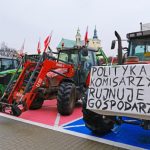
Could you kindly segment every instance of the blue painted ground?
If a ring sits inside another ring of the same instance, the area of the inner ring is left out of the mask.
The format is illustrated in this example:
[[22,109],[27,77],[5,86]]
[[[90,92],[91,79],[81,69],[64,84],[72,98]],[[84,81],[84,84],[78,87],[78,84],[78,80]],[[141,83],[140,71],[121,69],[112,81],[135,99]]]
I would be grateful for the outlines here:
[[142,127],[134,125],[127,124],[123,124],[116,130],[115,131],[103,136],[97,136],[93,135],[91,131],[87,128],[85,126],[77,127],[68,127],[70,126],[83,125],[84,123],[83,119],[81,119],[74,122],[64,126],[65,127],[67,127],[68,126],[67,130],[75,131],[76,132],[81,133],[95,137],[99,137],[105,139],[117,142],[130,145],[139,147],[141,148],[150,149],[150,130],[146,130],[142,129]]

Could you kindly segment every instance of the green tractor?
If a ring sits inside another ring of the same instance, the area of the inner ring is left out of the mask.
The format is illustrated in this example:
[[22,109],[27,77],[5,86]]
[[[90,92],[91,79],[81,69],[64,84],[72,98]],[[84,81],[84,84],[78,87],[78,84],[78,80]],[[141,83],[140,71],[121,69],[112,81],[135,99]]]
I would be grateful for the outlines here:
[[[12,58],[3,56],[0,56],[0,97],[2,96],[11,78],[13,74],[15,74],[17,68],[19,64],[19,62],[16,58]],[[22,70],[18,71],[21,72],[21,71]]]

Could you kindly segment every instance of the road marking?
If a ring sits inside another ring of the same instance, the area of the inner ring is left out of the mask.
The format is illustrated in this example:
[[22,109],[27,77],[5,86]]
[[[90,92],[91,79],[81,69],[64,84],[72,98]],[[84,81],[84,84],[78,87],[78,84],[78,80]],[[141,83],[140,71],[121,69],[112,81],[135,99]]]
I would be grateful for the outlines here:
[[126,144],[121,143],[112,141],[97,137],[88,135],[81,133],[79,133],[72,131],[64,129],[61,127],[57,127],[44,124],[31,121],[20,118],[19,118],[12,116],[6,114],[0,113],[0,116],[14,120],[19,121],[25,123],[26,123],[37,126],[42,127],[47,129],[51,129],[52,130],[57,131],[68,134],[75,136],[76,136],[90,140],[106,144],[122,148],[135,150],[139,149],[137,150],[142,150],[144,149],[139,147],[133,146]]
[[54,126],[57,127],[59,126],[60,118],[60,113],[57,113],[57,116],[55,121]]
[[73,120],[63,124],[60,126],[62,127],[72,123],[79,120],[83,118],[84,117],[80,117],[78,118]]
[[76,125],[63,127],[64,129],[76,127],[82,127],[86,125],[84,124],[80,124],[82,125]]

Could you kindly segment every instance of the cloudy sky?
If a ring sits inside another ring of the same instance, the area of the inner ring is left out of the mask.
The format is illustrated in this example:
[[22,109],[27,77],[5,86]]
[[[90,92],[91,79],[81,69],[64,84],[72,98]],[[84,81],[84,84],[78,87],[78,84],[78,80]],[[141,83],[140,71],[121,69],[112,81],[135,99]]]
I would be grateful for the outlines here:
[[124,39],[127,32],[138,31],[140,28],[139,22],[147,23],[150,22],[150,0],[0,0],[0,42],[4,41],[8,46],[13,48],[20,49],[22,44],[25,38],[25,50],[30,53],[36,53],[37,42],[40,36],[42,45],[46,36],[53,30],[53,34],[51,44],[51,48],[55,49],[62,37],[70,39],[75,39],[76,30],[79,26],[82,37],[83,39],[84,37],[87,25],[89,28],[89,37],[92,37],[93,35],[94,26],[96,25],[98,32],[98,36],[101,40],[104,51],[108,54],[114,53],[110,50],[111,40],[115,39],[114,32],[116,29]]

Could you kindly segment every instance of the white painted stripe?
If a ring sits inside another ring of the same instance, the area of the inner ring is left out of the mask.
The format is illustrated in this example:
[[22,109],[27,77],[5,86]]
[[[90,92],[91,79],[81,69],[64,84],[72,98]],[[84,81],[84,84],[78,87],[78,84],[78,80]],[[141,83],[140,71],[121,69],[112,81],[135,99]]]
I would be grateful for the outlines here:
[[64,129],[77,127],[82,127],[86,125],[84,124],[80,124],[82,125],[76,125],[63,127]]
[[61,127],[65,126],[74,122],[79,120],[83,118],[84,117],[80,117],[78,118],[73,120],[69,122],[62,124]]
[[126,120],[124,121],[132,122],[136,122],[138,120]]
[[121,143],[108,140],[101,138],[88,135],[87,135],[80,133],[79,133],[72,131],[67,130],[62,128],[63,127],[58,127],[47,125],[44,124],[31,121],[20,118],[19,118],[12,116],[6,114],[0,113],[0,116],[11,119],[25,123],[27,123],[33,125],[34,125],[48,129],[54,130],[57,131],[68,134],[75,136],[76,136],[87,139],[92,140],[98,142],[104,143],[110,145],[123,148],[127,149],[138,150],[142,150],[144,149],[139,147],[133,146],[126,144]]
[[57,116],[55,120],[54,126],[57,127],[59,126],[60,119],[60,115],[61,114],[57,113]]

